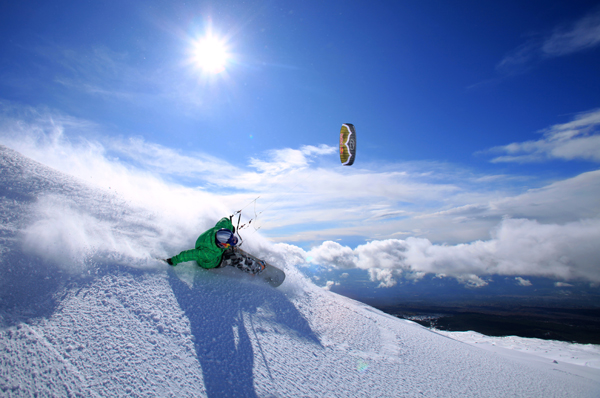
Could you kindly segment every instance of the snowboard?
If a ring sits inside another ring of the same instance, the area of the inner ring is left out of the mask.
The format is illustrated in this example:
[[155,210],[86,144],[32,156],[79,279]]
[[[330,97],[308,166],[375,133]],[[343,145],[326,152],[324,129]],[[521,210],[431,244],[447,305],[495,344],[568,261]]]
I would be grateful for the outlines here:
[[[250,261],[265,265],[264,270],[258,274],[255,275],[251,274],[247,274],[254,279],[262,281],[267,283],[271,286],[275,288],[279,286],[283,283],[285,279],[285,275],[284,271],[276,267],[237,247],[233,248],[235,255],[243,257],[245,261]],[[225,262],[224,266],[231,265],[237,269],[233,264],[227,264],[227,261],[223,261]],[[218,270],[218,268],[214,270]]]

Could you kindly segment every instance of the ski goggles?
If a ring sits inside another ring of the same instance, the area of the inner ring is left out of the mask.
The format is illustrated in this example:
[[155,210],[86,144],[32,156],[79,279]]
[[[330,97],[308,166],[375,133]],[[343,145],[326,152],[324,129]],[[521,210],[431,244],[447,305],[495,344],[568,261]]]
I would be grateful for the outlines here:
[[216,244],[221,248],[227,249],[229,247],[237,245],[238,241],[237,237],[228,229],[220,229],[216,234]]

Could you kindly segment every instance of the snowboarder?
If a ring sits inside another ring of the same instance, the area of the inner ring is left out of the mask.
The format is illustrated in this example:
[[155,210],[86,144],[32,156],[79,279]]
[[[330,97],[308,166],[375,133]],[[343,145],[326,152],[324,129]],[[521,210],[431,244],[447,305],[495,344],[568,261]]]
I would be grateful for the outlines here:
[[216,223],[215,227],[211,228],[200,235],[195,244],[195,249],[187,250],[165,260],[170,265],[174,266],[180,263],[190,261],[196,261],[199,266],[206,269],[219,268],[231,265],[249,273],[258,274],[265,269],[265,262],[255,261],[247,256],[240,250],[234,250],[238,243],[238,239],[235,235],[235,228],[229,218],[225,217]]

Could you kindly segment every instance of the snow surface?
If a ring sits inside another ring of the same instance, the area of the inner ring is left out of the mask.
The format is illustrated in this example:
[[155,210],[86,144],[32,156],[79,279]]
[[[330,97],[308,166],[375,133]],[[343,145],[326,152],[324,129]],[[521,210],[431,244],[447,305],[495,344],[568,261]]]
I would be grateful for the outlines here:
[[[599,351],[597,346],[571,346],[531,339],[493,339],[482,335],[434,332],[410,321],[398,319],[363,304],[316,287],[295,269],[293,246],[271,244],[255,234],[248,240],[246,249],[282,266],[289,277],[278,290],[258,283],[246,275],[220,275],[187,263],[173,268],[153,259],[186,248],[195,241],[189,225],[196,224],[196,235],[216,221],[205,216],[215,209],[193,213],[186,220],[145,208],[114,193],[54,171],[0,145],[0,395],[7,396],[216,397],[422,397],[600,397]],[[563,353],[576,353],[583,360],[567,360]]]
[[495,347],[506,350],[511,350],[528,353],[542,358],[596,369],[600,369],[600,346],[591,344],[576,344],[567,342],[551,340],[545,340],[533,338],[524,338],[516,336],[509,336],[499,337],[487,336],[473,331],[463,332],[458,332],[436,331],[438,333],[457,340],[491,350]]

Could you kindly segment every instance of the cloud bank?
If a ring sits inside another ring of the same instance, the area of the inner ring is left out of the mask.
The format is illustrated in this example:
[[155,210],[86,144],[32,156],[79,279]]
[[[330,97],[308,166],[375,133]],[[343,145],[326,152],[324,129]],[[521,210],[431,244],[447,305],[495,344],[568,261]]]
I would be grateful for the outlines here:
[[[358,268],[368,270],[372,281],[380,281],[380,287],[392,287],[399,276],[410,279],[420,279],[426,274],[435,274],[454,277],[461,282],[473,287],[479,287],[487,284],[486,278],[496,275],[505,275],[509,276],[524,275],[546,277],[564,280],[581,280],[600,283],[600,248],[597,244],[600,240],[600,218],[562,224],[541,224],[537,221],[522,219],[506,219],[494,230],[492,239],[456,245],[437,245],[424,238],[392,239],[369,242],[354,249],[329,241],[307,252],[310,262],[330,267],[342,269]],[[521,286],[528,286],[526,279],[517,278]]]

